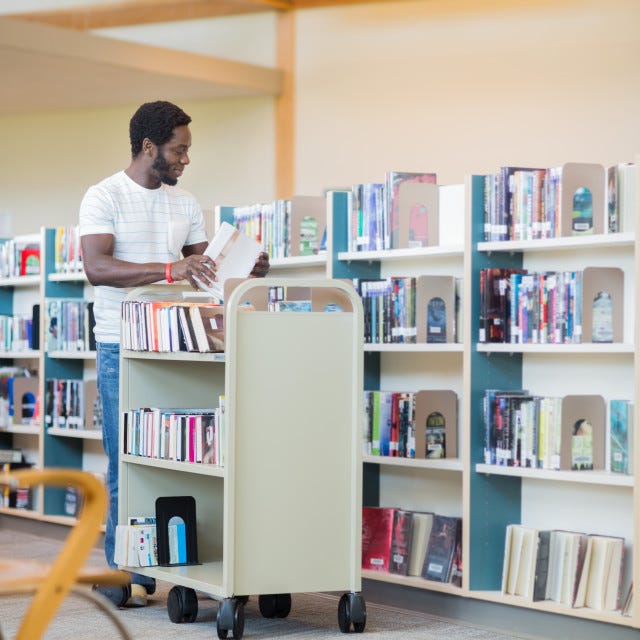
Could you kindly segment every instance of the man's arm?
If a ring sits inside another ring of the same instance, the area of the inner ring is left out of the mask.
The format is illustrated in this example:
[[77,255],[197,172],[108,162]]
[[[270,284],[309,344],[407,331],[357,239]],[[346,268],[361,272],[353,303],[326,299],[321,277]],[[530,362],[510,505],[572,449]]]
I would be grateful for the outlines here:
[[[145,285],[164,280],[166,276],[166,263],[134,263],[117,259],[113,255],[115,241],[113,234],[93,234],[82,236],[81,241],[84,269],[90,283],[95,286],[102,285],[117,287],[129,287]],[[187,280],[195,290],[200,290],[194,278],[194,274],[211,284],[216,280],[215,272],[216,268],[215,262],[208,256],[202,255],[208,243],[204,242],[183,247],[184,259],[171,263],[170,274],[172,281]]]

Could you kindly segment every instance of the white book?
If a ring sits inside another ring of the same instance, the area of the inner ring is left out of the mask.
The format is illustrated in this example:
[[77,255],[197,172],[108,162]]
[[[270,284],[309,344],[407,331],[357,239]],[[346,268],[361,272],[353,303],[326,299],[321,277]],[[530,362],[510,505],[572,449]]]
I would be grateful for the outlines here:
[[198,278],[194,278],[202,290],[221,300],[223,299],[224,283],[228,278],[245,278],[251,273],[262,249],[261,245],[256,241],[226,222],[222,222],[217,232],[204,253],[215,261],[217,266],[217,281],[210,286],[207,285]]

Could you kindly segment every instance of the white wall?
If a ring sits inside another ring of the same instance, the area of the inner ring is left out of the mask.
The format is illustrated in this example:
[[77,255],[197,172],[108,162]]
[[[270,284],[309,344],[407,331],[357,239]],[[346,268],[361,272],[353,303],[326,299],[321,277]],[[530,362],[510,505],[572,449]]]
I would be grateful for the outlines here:
[[[555,165],[574,159],[608,164],[633,159],[640,150],[640,4],[637,0],[563,0],[516,3],[499,0],[482,3],[483,11],[474,10],[467,1],[426,0],[304,10],[297,13],[296,142],[296,193],[312,194],[362,181],[381,181],[388,169],[437,171],[441,183],[461,182],[466,172],[490,172],[505,164]],[[29,233],[43,225],[70,224],[76,221],[78,204],[86,187],[129,163],[128,120],[136,105],[122,108],[1,117],[0,211],[13,214],[13,233]],[[181,182],[209,210],[216,204],[242,204],[274,199],[274,159],[273,101],[268,98],[243,98],[186,104],[167,93],[194,117],[192,161]],[[275,20],[269,14],[204,22],[110,30],[110,35],[223,56],[269,65],[273,62]],[[61,78],[61,90],[73,78]]]
[[[72,111],[0,117],[0,126],[3,140],[0,165],[0,215],[8,214],[13,220],[13,235],[37,231],[41,227],[76,223],[80,201],[86,189],[92,184],[128,165],[130,158],[128,130],[129,120],[138,105],[122,108]],[[205,210],[212,210],[216,204],[232,204],[273,199],[274,169],[273,158],[274,136],[273,126],[274,112],[273,100],[269,98],[230,99],[207,102],[184,103],[174,98],[193,119],[191,127],[193,143],[190,154],[191,164],[186,170],[180,185],[194,193]]]
[[640,4],[635,0],[531,2],[475,2],[484,9],[460,11],[460,6],[474,3],[437,0],[426,2],[402,2],[306,11],[298,14],[297,51],[297,192],[314,194],[325,187],[381,180],[388,169],[437,171],[441,183],[462,182],[466,172],[492,172],[502,164],[552,166],[572,159],[607,163],[633,159],[640,150]]

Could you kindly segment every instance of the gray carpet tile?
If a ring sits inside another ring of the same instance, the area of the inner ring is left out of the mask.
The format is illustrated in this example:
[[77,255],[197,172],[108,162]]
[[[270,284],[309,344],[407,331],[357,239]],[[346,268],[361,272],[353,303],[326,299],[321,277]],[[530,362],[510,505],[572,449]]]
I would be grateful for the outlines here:
[[[256,596],[251,597],[245,608],[244,639],[276,638],[335,639],[350,637],[340,632],[337,621],[338,596],[330,594],[293,594],[291,614],[285,619],[265,619],[260,615]],[[363,638],[397,640],[516,640],[516,637],[485,628],[473,627],[455,622],[374,604],[367,602],[367,621]],[[217,638],[215,619],[219,603],[204,595],[199,596],[199,609],[196,621],[192,623],[174,624],[169,619],[166,607],[167,593],[173,585],[160,581],[157,591],[149,600],[149,607],[119,610],[115,613],[133,639],[147,640],[151,637],[191,639],[195,640]],[[72,593],[65,601],[54,621],[50,624],[44,637],[48,640],[94,640],[118,638],[120,634],[109,618],[92,603]],[[26,558],[50,562],[60,547],[60,541],[0,528],[0,558]],[[6,640],[14,637],[30,601],[26,595],[10,595],[0,598],[0,626]],[[102,551],[95,548],[87,564],[100,567],[103,563]]]

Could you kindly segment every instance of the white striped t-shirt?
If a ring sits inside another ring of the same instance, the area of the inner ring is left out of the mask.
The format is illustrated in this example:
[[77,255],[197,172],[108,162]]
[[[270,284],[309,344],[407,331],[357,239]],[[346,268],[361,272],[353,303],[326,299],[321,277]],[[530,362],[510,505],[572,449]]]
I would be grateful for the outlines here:
[[[115,240],[113,258],[136,263],[158,262],[164,263],[180,260],[182,247],[207,241],[202,211],[194,195],[177,187],[163,184],[157,189],[144,188],[128,177],[124,171],[120,171],[88,189],[80,205],[79,222],[81,236],[95,234],[112,234]],[[131,289],[100,285],[94,289],[95,338],[98,342],[120,343],[120,318],[121,302]]]

